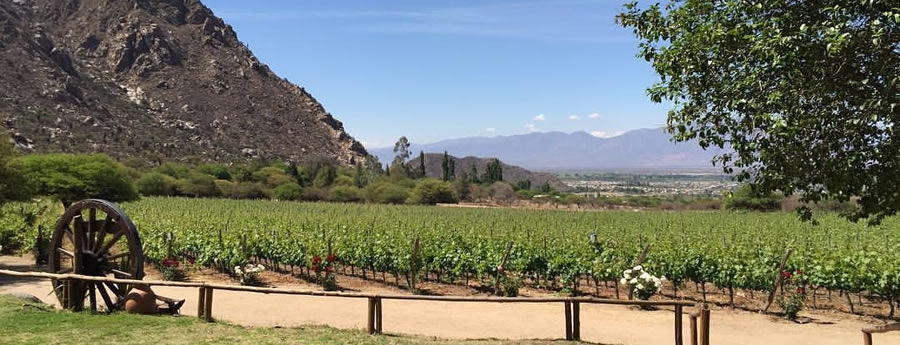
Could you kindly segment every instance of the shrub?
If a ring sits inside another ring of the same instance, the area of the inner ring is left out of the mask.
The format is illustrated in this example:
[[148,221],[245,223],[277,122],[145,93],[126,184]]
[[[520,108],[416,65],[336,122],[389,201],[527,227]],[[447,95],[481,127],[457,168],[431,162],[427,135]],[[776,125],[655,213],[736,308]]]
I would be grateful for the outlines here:
[[513,187],[509,184],[504,182],[496,182],[491,185],[489,189],[490,193],[492,199],[502,202],[509,202],[515,200],[517,196],[515,192]]
[[352,186],[340,185],[333,186],[329,194],[329,200],[337,202],[357,202],[363,200],[362,193],[360,189]]
[[322,188],[312,187],[304,188],[301,196],[301,200],[308,201],[322,201],[328,199],[328,191]]
[[16,151],[5,135],[0,135],[0,192],[0,205],[12,201],[19,201],[31,198],[33,191],[22,171],[21,167],[15,164],[11,164],[16,155]]
[[355,186],[356,182],[353,177],[346,175],[340,175],[331,183],[335,186]]
[[30,185],[35,186],[37,194],[50,195],[66,204],[79,200],[89,198],[99,198],[117,202],[134,200],[138,198],[138,194],[132,179],[127,173],[124,166],[114,161],[110,157],[101,154],[85,155],[61,154],[27,155],[17,159],[14,164],[20,169]]
[[268,188],[274,188],[283,184],[291,182],[296,182],[295,178],[285,173],[283,168],[271,167],[265,167],[253,173],[253,180],[264,183]]
[[380,183],[370,184],[366,189],[367,198],[370,202],[386,204],[402,204],[408,199],[408,189],[400,185],[393,184],[388,182],[378,182]]
[[190,171],[190,169],[182,164],[167,162],[154,169],[155,171],[172,177],[177,179],[182,178],[188,175]]
[[439,203],[454,203],[458,202],[458,197],[453,187],[450,183],[430,178],[420,180],[413,189],[406,203],[415,204],[426,204],[433,205]]
[[217,164],[204,164],[197,167],[196,170],[198,172],[213,176],[217,179],[224,180],[231,180],[231,175],[227,168],[223,165]]
[[750,185],[744,185],[739,188],[728,196],[725,200],[724,207],[729,210],[742,210],[769,211],[780,210],[782,197],[770,194],[766,195],[762,195],[754,191]]
[[141,195],[150,196],[170,196],[175,194],[175,187],[177,180],[167,175],[156,172],[150,172],[140,177],[136,182],[137,188]]
[[297,183],[290,182],[281,185],[275,188],[272,193],[273,197],[278,200],[300,200],[302,196],[303,190]]
[[262,184],[253,182],[242,182],[238,183],[222,180],[216,180],[215,183],[221,195],[228,198],[235,199],[262,199],[268,197],[263,188]]
[[221,195],[213,177],[205,174],[194,173],[189,175],[184,179],[178,181],[177,189],[179,193],[185,195],[193,197],[213,197]]

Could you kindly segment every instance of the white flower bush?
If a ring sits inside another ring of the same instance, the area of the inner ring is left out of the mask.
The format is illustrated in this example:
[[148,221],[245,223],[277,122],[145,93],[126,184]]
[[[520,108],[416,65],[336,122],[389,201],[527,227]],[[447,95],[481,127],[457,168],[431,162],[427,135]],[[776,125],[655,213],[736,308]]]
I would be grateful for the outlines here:
[[257,274],[260,272],[265,271],[266,268],[260,264],[255,265],[251,264],[248,264],[243,267],[239,266],[235,266],[234,269],[235,274],[240,278],[241,285],[255,285],[258,283]]
[[654,276],[644,270],[643,266],[638,265],[631,269],[626,269],[623,273],[623,278],[621,278],[620,283],[628,287],[638,299],[647,300],[661,290],[663,282],[667,279],[664,276],[660,278]]

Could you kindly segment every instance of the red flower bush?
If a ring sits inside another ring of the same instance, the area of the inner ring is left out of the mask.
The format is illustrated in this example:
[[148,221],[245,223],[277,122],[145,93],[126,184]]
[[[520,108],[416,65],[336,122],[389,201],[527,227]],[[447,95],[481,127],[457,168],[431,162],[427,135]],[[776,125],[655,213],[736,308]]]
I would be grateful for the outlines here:
[[782,273],[782,277],[785,279],[790,279],[792,276],[791,272],[787,271],[783,271]]
[[179,262],[176,258],[172,257],[169,257],[162,261],[162,265],[165,267],[177,268],[179,266]]

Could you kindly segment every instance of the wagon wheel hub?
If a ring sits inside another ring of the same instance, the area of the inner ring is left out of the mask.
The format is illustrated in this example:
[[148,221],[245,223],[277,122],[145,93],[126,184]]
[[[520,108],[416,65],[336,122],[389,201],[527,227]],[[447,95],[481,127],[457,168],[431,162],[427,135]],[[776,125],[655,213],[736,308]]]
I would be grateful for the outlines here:
[[81,274],[93,276],[106,276],[113,268],[108,259],[108,255],[98,255],[89,251],[82,253],[82,260],[83,266]]

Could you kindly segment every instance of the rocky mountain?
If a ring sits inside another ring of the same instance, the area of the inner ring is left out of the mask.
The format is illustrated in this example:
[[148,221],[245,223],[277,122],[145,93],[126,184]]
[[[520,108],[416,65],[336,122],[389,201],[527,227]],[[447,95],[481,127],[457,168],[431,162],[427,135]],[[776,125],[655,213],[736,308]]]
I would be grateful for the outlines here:
[[[675,143],[670,140],[670,136],[661,129],[641,129],[627,132],[619,136],[608,138],[599,138],[585,132],[564,133],[560,132],[540,132],[521,135],[489,137],[475,137],[447,140],[429,144],[413,144],[410,149],[413,152],[448,152],[453,155],[462,156],[497,157],[505,163],[512,164],[535,170],[586,169],[712,169],[711,159],[719,150],[704,150],[694,143]],[[392,148],[380,148],[370,150],[383,162],[391,162],[393,155]]]
[[349,165],[365,156],[365,148],[345,132],[342,124],[324,109],[309,92],[277,76],[240,41],[233,29],[198,0],[0,0],[0,119],[19,147],[26,151],[49,152],[104,152],[120,158],[131,157],[155,160],[207,160],[230,161],[260,157],[275,157],[298,161],[326,156]]
[[[504,181],[509,182],[514,184],[520,181],[530,180],[534,189],[548,182],[555,190],[567,190],[570,188],[559,180],[555,174],[547,173],[533,172],[517,166],[501,163]],[[461,158],[450,156],[454,161],[455,172],[458,177],[464,172],[468,174],[474,164],[479,174],[483,174],[486,170],[487,164],[494,158],[466,157]],[[426,153],[425,158],[426,177],[441,178],[443,173],[442,163],[443,161],[443,154],[433,153]],[[419,155],[408,163],[411,169],[419,167]]]

